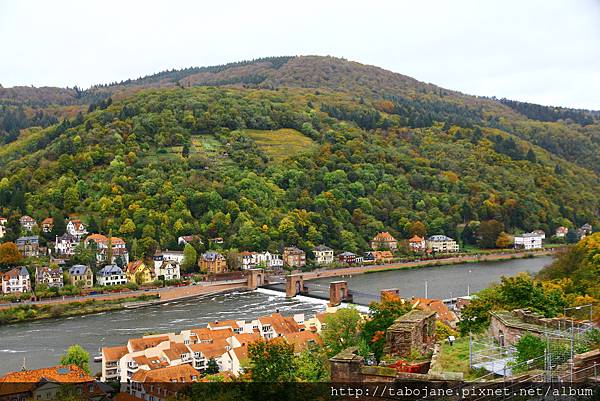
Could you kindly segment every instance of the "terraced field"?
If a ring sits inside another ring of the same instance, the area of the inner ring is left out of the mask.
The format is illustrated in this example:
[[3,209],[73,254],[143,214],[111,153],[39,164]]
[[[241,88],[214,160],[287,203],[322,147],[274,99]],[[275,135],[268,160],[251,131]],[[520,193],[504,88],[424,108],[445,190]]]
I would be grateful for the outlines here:
[[244,130],[245,133],[255,141],[259,148],[272,157],[275,162],[279,163],[289,157],[298,153],[310,151],[316,149],[316,145],[311,139],[294,129],[285,128],[276,130]]

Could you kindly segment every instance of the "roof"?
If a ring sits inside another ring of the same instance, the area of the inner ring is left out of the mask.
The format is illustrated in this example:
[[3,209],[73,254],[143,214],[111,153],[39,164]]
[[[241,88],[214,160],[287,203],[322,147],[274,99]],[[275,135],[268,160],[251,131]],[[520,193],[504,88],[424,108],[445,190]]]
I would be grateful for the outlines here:
[[163,350],[163,352],[167,357],[168,359],[172,361],[173,360],[180,359],[181,355],[190,353],[190,351],[187,346],[181,343],[174,342],[170,342],[169,344],[169,348]]
[[228,343],[223,338],[217,339],[210,343],[202,343],[192,344],[188,347],[194,352],[201,352],[205,357],[209,359],[213,358],[217,358],[224,354],[227,350]]
[[36,220],[31,217],[27,215],[25,215],[21,217],[20,220],[22,222],[28,221],[29,222],[36,222],[34,221]]
[[325,245],[321,244],[322,245],[319,245],[314,248],[313,247],[313,251],[319,252],[326,251],[332,251],[332,248],[329,247]]
[[289,253],[305,253],[302,250],[294,246],[290,246],[292,247],[286,247],[284,248],[284,252]]
[[74,265],[70,268],[69,269],[69,274],[72,275],[81,275],[86,274],[86,272],[90,269],[88,266],[84,265]]
[[308,348],[311,344],[318,345],[322,345],[323,343],[322,339],[317,333],[310,331],[302,331],[298,332],[286,334],[285,338],[288,343],[293,344],[296,352],[302,351]]
[[258,332],[254,332],[252,333],[246,333],[236,334],[236,335],[232,337],[234,338],[242,345],[247,345],[254,342],[262,340],[262,336]]
[[16,242],[39,242],[39,237],[37,236],[23,236],[25,237],[21,237],[17,238]]
[[209,322],[207,326],[213,330],[215,329],[226,328],[230,328],[228,327],[234,328],[238,328],[240,327],[236,320],[225,320],[223,321],[219,321]]
[[[87,237],[86,236],[85,242],[88,243],[89,241],[93,241],[97,243],[108,244],[108,237],[105,236],[101,234],[92,234]],[[118,237],[111,237],[111,241],[113,246],[117,244],[125,244],[124,240]]]
[[119,266],[115,265],[106,265],[106,266],[99,271],[98,271],[97,275],[102,276],[108,276],[117,274],[120,275],[124,274],[122,270]]
[[214,261],[217,259],[224,259],[223,255],[220,254],[220,253],[212,251],[207,251],[209,252],[204,253],[201,255],[203,259],[203,260],[210,261]]
[[374,258],[377,259],[393,258],[394,256],[392,252],[388,250],[389,251],[372,251],[371,253]]
[[118,360],[129,352],[127,346],[116,346],[112,347],[103,347],[102,350],[102,354],[105,362],[108,361],[116,361]]
[[79,239],[73,235],[67,232],[62,235],[58,237],[58,240],[62,241],[79,242]]
[[29,273],[26,267],[22,266],[24,267],[18,268],[14,268],[4,273],[3,276],[4,280],[8,280],[12,278],[17,278],[20,276],[29,276]]
[[42,276],[40,275],[49,274],[50,276],[57,277],[61,277],[62,279],[62,268],[58,267],[53,268],[51,267],[43,267],[37,266],[36,269],[36,278]]
[[139,351],[154,347],[161,343],[165,341],[169,341],[169,337],[165,335],[157,336],[139,338],[129,339],[128,344],[128,348],[130,348],[132,352]]
[[447,322],[453,322],[457,320],[457,316],[440,300],[436,299],[418,298],[414,298],[412,302],[413,308],[417,308],[426,310],[435,311],[438,319]]
[[42,222],[42,225],[52,225],[53,223],[53,218],[51,217],[47,217],[49,218],[45,218]]
[[339,255],[339,256],[343,256],[347,257],[351,256],[355,256],[357,255],[351,252],[344,252],[340,254]]
[[61,365],[40,369],[15,372],[11,372],[0,378],[0,383],[37,383],[43,380],[43,379],[60,383],[80,383],[93,382],[95,379],[76,365],[72,364],[67,366]]
[[429,237],[429,241],[437,242],[450,241],[454,241],[453,239],[447,236],[443,235],[433,235]]
[[145,266],[144,261],[140,259],[140,260],[129,262],[126,269],[128,273],[135,274],[138,270],[140,271],[147,267]]
[[524,238],[530,238],[541,237],[542,235],[541,233],[531,232],[529,233],[524,233],[520,235],[515,236],[515,238],[519,237]]
[[183,364],[181,365],[171,366],[148,371],[144,370],[139,370],[132,375],[131,380],[133,382],[141,382],[139,383],[152,382],[154,383],[159,382],[163,383],[176,382],[191,382],[197,380],[200,376],[199,372],[188,364]]
[[285,335],[289,333],[296,332],[300,331],[300,327],[296,321],[291,317],[285,317],[278,313],[274,313],[268,316],[258,318],[258,319],[262,325],[270,325],[277,334],[281,334]]
[[222,339],[230,337],[234,334],[231,328],[225,328],[217,330],[212,330],[207,327],[195,329],[189,330],[196,335],[199,341],[208,341],[218,339]]
[[380,232],[372,239],[375,241],[396,241],[396,239],[388,232]]
[[409,242],[414,243],[420,243],[425,240],[421,237],[417,235],[414,235],[413,237],[409,239]]

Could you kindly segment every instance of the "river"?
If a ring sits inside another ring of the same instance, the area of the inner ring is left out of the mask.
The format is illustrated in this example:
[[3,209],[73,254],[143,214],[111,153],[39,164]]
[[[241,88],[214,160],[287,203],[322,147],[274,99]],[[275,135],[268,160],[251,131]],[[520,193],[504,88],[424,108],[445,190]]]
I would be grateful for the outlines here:
[[[133,310],[124,310],[66,318],[50,319],[0,326],[0,374],[21,369],[24,360],[27,368],[31,369],[55,365],[59,362],[60,357],[71,344],[81,344],[92,356],[98,354],[99,347],[125,344],[129,338],[137,337],[150,332],[177,332],[181,330],[205,325],[211,321],[235,318],[245,319],[269,314],[278,311],[285,315],[297,313],[311,314],[325,309],[324,302],[304,298],[286,299],[283,295],[261,292],[237,292],[222,295],[146,307]],[[342,279],[348,281],[350,289],[355,291],[355,302],[368,303],[382,288],[399,288],[403,297],[424,296],[426,280],[428,288],[428,296],[434,298],[447,298],[466,294],[468,285],[472,293],[484,288],[504,275],[513,275],[521,271],[536,272],[551,261],[550,257],[505,261],[429,267],[374,273],[345,278],[320,279],[307,282],[310,292],[326,294],[329,282]],[[94,373],[100,370],[100,365],[94,362],[92,369]]]

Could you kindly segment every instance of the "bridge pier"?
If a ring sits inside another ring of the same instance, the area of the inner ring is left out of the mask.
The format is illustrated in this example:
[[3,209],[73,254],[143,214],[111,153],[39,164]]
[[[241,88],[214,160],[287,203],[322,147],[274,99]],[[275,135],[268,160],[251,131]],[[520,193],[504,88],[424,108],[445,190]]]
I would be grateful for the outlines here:
[[259,286],[263,286],[265,283],[265,277],[264,270],[262,269],[250,269],[248,270],[247,281],[247,286],[252,290],[256,290]]
[[302,274],[291,274],[286,276],[286,297],[292,298],[299,294],[307,294],[308,291],[304,284],[304,280]]
[[346,281],[336,281],[330,283],[330,297],[329,305],[332,307],[337,306],[341,304],[341,302],[352,302],[353,298],[349,290],[348,285]]

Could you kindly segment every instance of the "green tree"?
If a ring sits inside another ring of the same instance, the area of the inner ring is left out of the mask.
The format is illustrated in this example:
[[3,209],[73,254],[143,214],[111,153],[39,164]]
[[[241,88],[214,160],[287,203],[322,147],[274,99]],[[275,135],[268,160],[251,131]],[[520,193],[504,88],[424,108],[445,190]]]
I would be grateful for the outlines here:
[[546,347],[544,340],[532,334],[526,334],[515,344],[516,352],[516,357],[514,363],[512,364],[514,373],[527,371],[532,368],[543,367],[544,363],[543,358]]
[[52,214],[53,224],[53,225],[51,232],[52,238],[53,240],[56,236],[60,236],[63,235],[66,231],[66,224],[64,215],[61,212],[57,211],[56,212]]
[[296,357],[294,353],[294,346],[283,339],[277,338],[270,341],[257,341],[249,344],[248,348],[249,360],[250,364],[249,368],[253,381],[258,382],[276,383],[279,382],[292,382],[296,381],[297,369]]
[[303,350],[297,358],[297,377],[299,381],[308,382],[324,382],[328,381],[330,377],[329,366],[329,362],[326,351],[323,347],[314,347]]
[[84,348],[77,344],[76,344],[69,347],[66,353],[61,357],[60,362],[61,365],[69,365],[73,364],[78,366],[82,369],[87,373],[90,374],[89,362],[90,356],[88,352]]
[[183,251],[184,257],[182,263],[182,267],[184,271],[189,272],[193,270],[197,267],[197,253],[194,247],[190,243],[186,243]]
[[323,341],[329,356],[335,355],[345,349],[354,346],[358,344],[361,318],[360,313],[352,307],[338,309],[335,313],[326,315],[326,326],[322,333]]
[[478,231],[478,245],[483,248],[495,248],[498,237],[504,230],[504,225],[500,222],[496,220],[492,219],[492,220],[483,221],[480,225]]
[[206,375],[215,374],[219,372],[219,367],[215,359],[214,358],[210,358],[207,364],[207,367],[205,371]]

